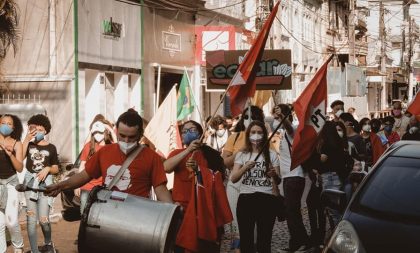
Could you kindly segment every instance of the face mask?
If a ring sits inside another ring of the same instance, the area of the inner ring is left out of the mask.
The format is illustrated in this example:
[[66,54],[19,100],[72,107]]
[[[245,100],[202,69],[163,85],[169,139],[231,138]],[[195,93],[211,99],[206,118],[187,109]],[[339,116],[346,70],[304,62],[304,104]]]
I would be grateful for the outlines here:
[[344,111],[340,109],[341,110],[339,110],[335,113],[336,117],[339,117]]
[[251,120],[247,119],[246,119],[245,118],[244,123],[245,128],[248,128],[249,124],[250,126]]
[[0,127],[0,132],[4,137],[5,135],[5,137],[10,135],[13,131],[13,130],[9,125],[3,124]]
[[95,141],[99,143],[100,142],[104,139],[104,134],[99,133],[95,133],[97,134],[94,134],[94,137]]
[[272,126],[273,126],[273,132],[280,124],[280,122],[278,120],[274,119]]
[[125,154],[127,155],[128,153],[136,148],[138,144],[137,142],[133,142],[129,143],[122,141],[118,141],[119,146],[121,151]]
[[393,126],[385,126],[384,129],[386,132],[391,132],[393,128]]
[[410,134],[416,134],[419,130],[419,128],[415,126],[414,126],[410,128],[409,131]]
[[224,129],[219,129],[221,130],[217,130],[216,133],[218,137],[223,137],[223,135],[224,135],[226,130]]
[[363,125],[362,130],[365,132],[370,132],[371,130],[371,126],[369,125]]
[[249,139],[252,144],[256,144],[257,145],[261,143],[262,141],[263,135],[257,134],[254,134],[250,135]]
[[35,137],[35,141],[38,142],[39,142],[44,139],[45,135],[44,133],[40,132],[38,132]]
[[193,141],[199,138],[199,134],[196,132],[188,132],[184,135],[183,139],[183,143],[186,145],[188,145]]
[[393,112],[394,116],[400,116],[401,114],[401,109],[394,109]]
[[344,133],[343,131],[337,131],[337,132],[341,139],[342,137],[343,139]]

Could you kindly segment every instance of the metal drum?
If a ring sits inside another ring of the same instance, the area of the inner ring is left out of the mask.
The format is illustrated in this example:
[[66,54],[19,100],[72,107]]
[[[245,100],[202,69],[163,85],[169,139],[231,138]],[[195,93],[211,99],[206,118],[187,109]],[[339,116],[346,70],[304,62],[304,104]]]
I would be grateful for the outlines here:
[[177,205],[154,201],[124,193],[106,190],[102,187],[97,186],[90,192],[82,217],[79,230],[78,243],[78,248],[79,252],[99,252],[103,253],[110,252],[124,252],[163,253],[172,252],[174,246],[180,218],[180,209]]

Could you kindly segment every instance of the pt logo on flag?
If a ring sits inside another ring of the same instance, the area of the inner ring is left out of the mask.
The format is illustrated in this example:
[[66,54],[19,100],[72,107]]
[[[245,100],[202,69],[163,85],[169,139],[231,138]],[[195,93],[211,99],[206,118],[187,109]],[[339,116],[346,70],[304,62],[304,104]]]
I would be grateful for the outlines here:
[[319,105],[315,107],[311,106],[310,109],[310,116],[307,120],[306,125],[309,125],[313,127],[317,133],[318,135],[319,133],[325,124],[326,120],[326,102],[324,99]]

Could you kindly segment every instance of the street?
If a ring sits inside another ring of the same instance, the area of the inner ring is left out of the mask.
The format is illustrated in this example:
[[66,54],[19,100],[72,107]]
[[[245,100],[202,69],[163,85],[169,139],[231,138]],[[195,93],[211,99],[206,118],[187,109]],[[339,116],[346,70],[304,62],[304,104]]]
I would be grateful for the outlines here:
[[[74,253],[78,252],[75,242],[78,236],[79,222],[68,222],[63,220],[61,216],[61,201],[59,197],[55,199],[53,212],[50,216],[52,227],[52,239],[59,253]],[[280,252],[279,250],[288,246],[288,242],[289,236],[286,222],[280,222],[276,221],[273,231],[272,244],[272,253]],[[20,222],[22,231],[22,235],[24,239],[24,253],[31,249],[30,248],[27,234],[25,213],[22,208],[20,215]],[[229,235],[224,235],[222,242],[221,253],[230,253],[230,240]],[[306,207],[302,208],[304,223],[308,232],[310,230]],[[38,225],[38,246],[43,245],[43,237],[41,227]],[[7,253],[13,253],[13,247],[9,245]]]

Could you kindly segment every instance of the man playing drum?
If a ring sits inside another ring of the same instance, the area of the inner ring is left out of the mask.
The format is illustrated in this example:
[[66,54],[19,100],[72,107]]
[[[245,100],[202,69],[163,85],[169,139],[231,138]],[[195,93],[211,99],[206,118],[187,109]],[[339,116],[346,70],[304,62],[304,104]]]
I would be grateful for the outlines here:
[[[143,124],[141,116],[135,110],[129,109],[119,117],[116,124],[118,143],[109,145],[96,152],[87,162],[85,166],[85,170],[64,181],[51,185],[47,187],[46,194],[50,196],[56,196],[62,191],[68,189],[74,189],[82,186],[94,178],[103,177],[104,183],[108,185],[119,170],[124,161],[132,151],[138,147],[139,141],[143,134]],[[149,198],[150,191],[152,186],[159,201],[173,203],[171,195],[166,186],[167,180],[166,176],[160,156],[148,147],[144,147],[125,171],[116,185],[111,189],[142,197]]]

